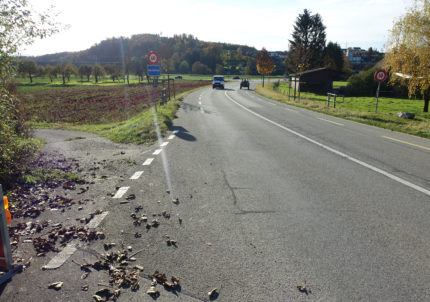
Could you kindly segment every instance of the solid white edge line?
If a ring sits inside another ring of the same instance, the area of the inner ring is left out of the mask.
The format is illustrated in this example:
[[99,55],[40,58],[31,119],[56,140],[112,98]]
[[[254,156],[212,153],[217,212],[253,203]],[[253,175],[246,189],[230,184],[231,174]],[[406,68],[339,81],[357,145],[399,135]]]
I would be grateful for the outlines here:
[[168,142],[163,142],[160,146],[160,147],[164,147],[168,145],[170,143]]
[[383,175],[391,179],[403,184],[420,192],[430,197],[430,190],[425,189],[406,180],[396,176],[390,173],[373,166],[339,151],[316,141],[297,132],[267,118],[249,109],[237,102],[233,99],[225,92],[225,94],[232,102],[241,107],[245,110],[258,117],[274,125],[295,135],[316,145],[340,156],[367,168]]
[[113,197],[114,199],[118,199],[122,197],[128,190],[131,187],[120,187],[117,192]]
[[136,180],[140,178],[140,176],[145,172],[143,171],[138,171],[136,172],[128,179],[132,180]]
[[162,151],[162,149],[158,149],[156,150],[151,154],[153,155],[157,155],[161,153]]

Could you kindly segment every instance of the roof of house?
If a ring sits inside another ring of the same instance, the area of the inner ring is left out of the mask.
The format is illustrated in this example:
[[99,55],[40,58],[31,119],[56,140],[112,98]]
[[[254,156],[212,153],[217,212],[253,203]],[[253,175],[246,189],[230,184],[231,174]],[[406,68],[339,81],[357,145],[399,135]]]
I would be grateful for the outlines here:
[[300,73],[297,73],[289,74],[289,76],[297,76],[298,74],[302,75],[305,74],[312,73],[324,70],[328,70],[332,71],[332,70],[326,67],[321,67],[323,68],[320,68],[309,70],[304,71]]

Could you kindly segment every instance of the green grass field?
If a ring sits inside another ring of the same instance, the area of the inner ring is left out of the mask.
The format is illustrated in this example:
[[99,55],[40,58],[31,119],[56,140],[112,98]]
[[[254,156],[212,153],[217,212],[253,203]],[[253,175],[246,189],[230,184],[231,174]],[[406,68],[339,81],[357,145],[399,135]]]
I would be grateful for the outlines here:
[[[396,113],[400,111],[418,113],[423,110],[423,100],[394,98],[380,96],[378,102],[378,107],[377,112],[384,113]],[[376,97],[337,97],[338,102],[336,103],[336,107],[354,111],[367,112],[375,112]],[[306,92],[302,92],[300,95],[301,99],[311,100],[317,102],[325,103],[327,106],[327,95],[322,95]],[[281,84],[279,87],[279,91],[284,95],[288,97],[288,84]],[[342,86],[346,86],[346,82],[335,82],[333,86],[335,88]],[[292,99],[294,94],[293,89],[290,89],[290,100]],[[298,103],[298,95],[296,95],[296,100]],[[333,106],[332,102],[329,106]]]
[[[72,76],[70,81],[66,81],[66,85],[63,85],[61,77],[52,80],[52,83],[48,77],[34,77],[31,84],[29,78],[16,78],[18,85],[18,90],[23,91],[39,89],[45,89],[63,87],[99,86],[106,86],[123,85],[127,83],[122,80],[113,82],[108,76],[99,79],[98,83],[95,83],[94,78],[91,77],[89,82],[79,77]],[[169,74],[170,79],[174,79],[177,76],[182,76],[182,80],[205,81],[211,81],[213,76],[214,75],[204,75],[182,74]],[[245,75],[246,76],[236,75],[224,75],[226,81],[230,81],[233,77],[237,76],[250,79],[260,79],[260,76],[256,75],[251,76]],[[130,84],[138,84],[139,82],[137,76],[130,76],[129,81]],[[162,75],[159,79],[159,81],[168,79],[168,75]],[[270,79],[281,79],[283,76],[271,76]],[[145,80],[142,82],[146,82],[146,78]],[[179,79],[174,81],[180,81]]]
[[[407,133],[427,138],[430,138],[430,113],[422,113],[424,102],[421,100],[413,100],[396,98],[380,97],[379,99],[377,112],[375,113],[376,97],[345,97],[343,103],[337,102],[335,109],[332,102],[328,108],[327,104],[327,95],[321,95],[310,93],[302,92],[300,98],[293,99],[293,93],[291,89],[290,94],[290,100],[288,97],[288,84],[281,84],[277,90],[273,89],[273,83],[267,83],[264,88],[259,86],[254,90],[260,94],[277,101],[296,106],[305,108],[343,118],[388,129]],[[397,112],[410,112],[416,114],[415,119],[410,120],[397,117]],[[338,87],[345,86],[343,82],[337,82]]]

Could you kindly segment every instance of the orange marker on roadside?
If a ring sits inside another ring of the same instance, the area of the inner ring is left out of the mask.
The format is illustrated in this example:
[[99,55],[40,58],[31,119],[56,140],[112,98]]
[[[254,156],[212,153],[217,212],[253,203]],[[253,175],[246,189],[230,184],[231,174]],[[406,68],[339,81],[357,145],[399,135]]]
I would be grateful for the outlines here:
[[6,219],[8,224],[11,223],[12,218],[11,215],[10,210],[9,212],[8,200],[7,196],[3,196],[4,207],[6,215]]

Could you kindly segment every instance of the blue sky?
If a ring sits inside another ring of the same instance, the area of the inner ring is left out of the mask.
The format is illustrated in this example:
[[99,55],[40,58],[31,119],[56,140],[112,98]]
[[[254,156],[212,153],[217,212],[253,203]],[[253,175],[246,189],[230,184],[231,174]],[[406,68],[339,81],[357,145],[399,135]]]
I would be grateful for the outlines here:
[[58,20],[71,27],[47,39],[37,41],[20,52],[25,55],[38,55],[66,51],[77,51],[86,49],[106,38],[122,36],[128,37],[134,34],[147,33],[160,33],[164,36],[171,36],[184,33],[192,35],[203,41],[224,42],[249,45],[260,49],[264,47],[269,50],[287,50],[296,17],[306,9],[320,14],[326,27],[327,41],[337,42],[342,48],[349,47],[375,48],[382,50],[394,20],[404,14],[406,8],[412,6],[413,0],[283,0],[267,0],[263,1],[229,0],[161,0],[154,1],[142,0],[72,0],[29,0],[35,11],[42,11],[50,5],[54,5],[59,13]]

